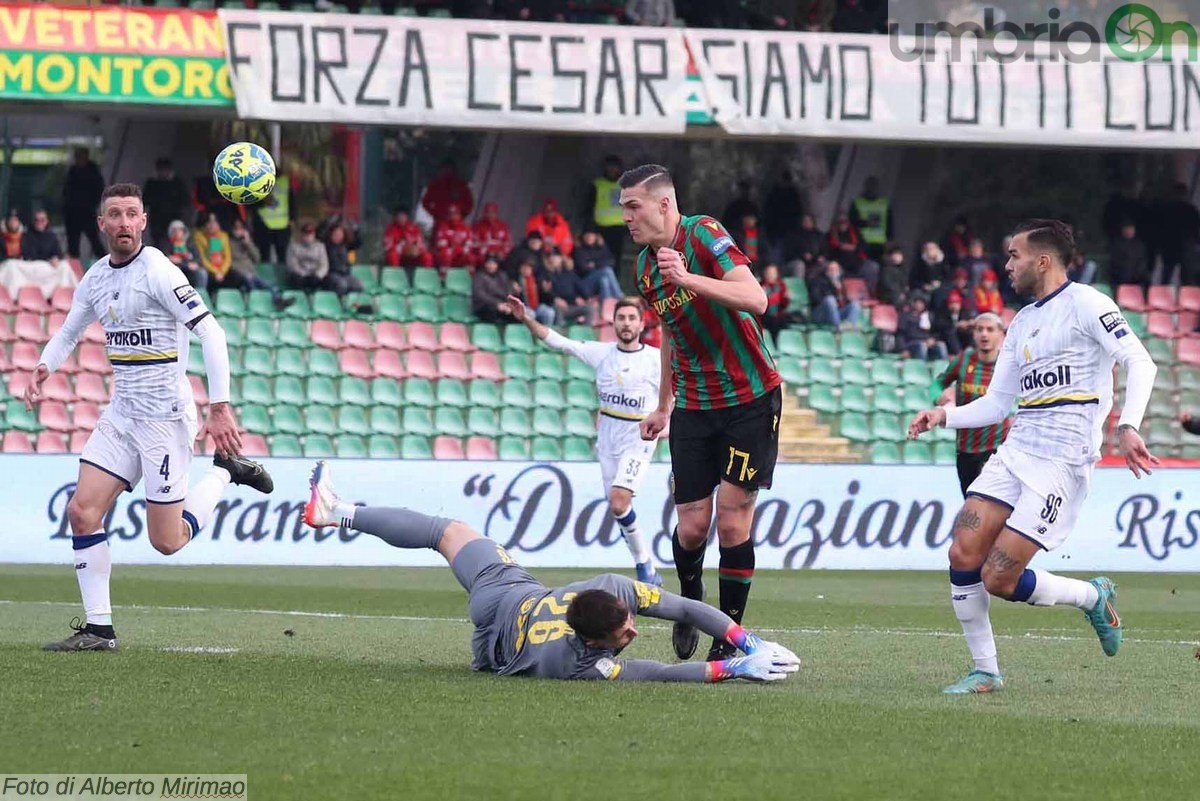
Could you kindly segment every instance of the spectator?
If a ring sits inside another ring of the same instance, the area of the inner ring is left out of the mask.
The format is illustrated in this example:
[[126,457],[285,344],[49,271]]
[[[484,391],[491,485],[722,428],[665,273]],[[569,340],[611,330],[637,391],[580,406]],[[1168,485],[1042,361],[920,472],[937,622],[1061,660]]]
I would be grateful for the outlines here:
[[68,253],[73,259],[81,256],[79,247],[81,235],[86,237],[90,245],[92,259],[98,259],[107,253],[100,240],[97,221],[100,198],[104,188],[104,179],[98,166],[90,160],[88,149],[80,147],[74,150],[74,163],[67,172],[63,190],[63,209]]
[[507,295],[520,288],[505,274],[499,270],[499,262],[494,258],[485,258],[481,269],[475,271],[472,278],[472,307],[474,315],[482,322],[505,324],[512,321],[511,308],[507,301]]
[[809,293],[814,322],[823,325],[829,325],[840,328],[847,327],[857,329],[860,311],[858,304],[847,296],[842,279],[841,265],[837,261],[831,260],[824,265],[824,270],[809,278]]
[[16,209],[11,209],[5,221],[3,230],[4,236],[4,259],[22,259],[22,243],[24,232],[24,227]]
[[1180,267],[1182,283],[1186,284],[1195,283],[1194,277],[1197,245],[1200,241],[1200,213],[1190,199],[1187,184],[1175,183],[1169,199],[1162,204],[1159,216],[1161,227],[1161,249],[1163,269],[1162,282],[1169,283],[1176,264]]
[[1150,275],[1147,246],[1137,235],[1137,228],[1133,220],[1127,219],[1122,222],[1119,237],[1110,243],[1110,277],[1115,284],[1138,284],[1144,287],[1149,285]]
[[506,272],[511,276],[515,276],[522,261],[529,260],[538,271],[542,268],[547,251],[545,245],[545,241],[540,231],[534,231],[529,233],[523,243],[512,251],[505,263]]
[[602,175],[594,178],[588,188],[586,208],[582,219],[590,220],[603,239],[612,257],[613,266],[619,266],[625,243],[630,238],[623,219],[623,210],[619,204],[621,189],[617,182],[623,171],[623,162],[619,156],[610,154],[604,158]]
[[643,308],[643,322],[644,326],[642,335],[640,341],[644,344],[658,348],[662,348],[662,325],[661,320],[650,306],[646,305]]
[[933,323],[934,335],[945,344],[949,355],[956,355],[964,349],[964,343],[972,343],[974,322],[973,317],[964,307],[965,298],[959,290],[951,289],[945,296],[945,304],[941,307],[934,306]]
[[1189,433],[1196,435],[1200,435],[1200,419],[1195,418],[1190,412],[1183,412],[1179,418],[1183,429]]
[[650,27],[672,27],[675,23],[675,8],[673,0],[629,0],[625,7],[625,20],[632,25]]
[[[761,30],[788,31],[795,29],[797,12],[799,8],[799,4],[793,0],[754,0],[744,4],[746,21],[749,28]],[[770,207],[769,200],[766,205]]]
[[739,226],[747,215],[760,216],[760,209],[758,205],[752,198],[752,183],[747,179],[741,179],[737,182],[735,196],[726,207],[721,218],[723,225],[729,230],[733,230]]
[[1098,266],[1094,260],[1087,257],[1082,250],[1077,248],[1068,267],[1068,274],[1071,280],[1084,284],[1092,284],[1098,271]]
[[[292,203],[290,179],[287,175],[281,174],[277,176],[276,186],[268,197],[255,205],[252,223],[255,240],[263,260],[279,262],[286,260],[291,237],[291,226],[296,214],[296,204]],[[208,180],[204,184],[211,187],[212,181]]]
[[464,221],[461,214],[456,206],[452,205],[447,209],[447,217],[436,225],[433,232],[433,243],[434,265],[443,271],[449,267],[471,266],[474,258],[474,241],[471,227]]
[[584,230],[581,240],[574,253],[575,270],[582,284],[586,297],[599,297],[603,299],[620,299],[623,295],[613,267],[614,259],[612,254],[595,226],[589,226]]
[[324,244],[317,240],[315,224],[307,222],[301,226],[300,237],[289,242],[286,261],[286,275],[289,286],[307,291],[319,290],[331,288],[328,281],[329,267],[327,252]]
[[1004,305],[998,286],[998,277],[996,271],[988,269],[984,273],[980,283],[974,288],[974,306],[977,314],[990,313],[1001,315]]
[[461,218],[469,216],[474,208],[474,198],[469,185],[459,175],[454,161],[448,158],[442,162],[440,169],[425,190],[421,204],[434,220],[435,225],[449,218],[451,206],[456,207]]
[[[279,289],[258,274],[257,267],[261,259],[261,254],[253,240],[251,232],[242,219],[236,218],[233,223],[229,236],[231,268],[230,276],[226,282],[228,286],[238,285],[245,290],[264,290],[271,294],[276,310],[281,311],[296,303],[296,298],[284,298]],[[231,283],[235,279],[239,284]]]
[[534,315],[536,320],[544,325],[553,325],[556,317],[555,308],[551,305],[552,299],[541,290],[541,274],[545,272],[537,268],[531,259],[523,259],[518,267],[517,285],[518,289],[517,293]]
[[571,265],[560,253],[554,252],[546,257],[545,271],[540,283],[540,288],[543,302],[550,301],[555,311],[557,324],[562,325],[572,321],[591,325],[592,309],[587,300],[582,283]]
[[26,260],[37,261],[47,261],[56,266],[62,255],[62,249],[57,236],[49,228],[49,219],[48,212],[44,209],[37,209],[33,216],[32,227],[23,234],[20,247],[21,257]]
[[[234,219],[242,214],[243,207],[234,204],[222,196],[216,188],[211,175],[207,173],[199,176],[195,179],[195,187],[193,193],[196,225],[202,227],[208,214],[212,213],[217,215],[219,225],[226,230],[231,226]],[[259,209],[267,200],[254,205],[254,209]],[[272,196],[276,193],[273,189]]]
[[423,231],[411,218],[409,210],[403,206],[395,210],[393,220],[385,229],[384,238],[385,261],[388,266],[405,267],[411,284],[415,267],[433,267],[433,256],[427,247]]
[[508,18],[524,21],[555,22],[566,22],[565,9],[566,4],[558,0],[513,0],[509,4]]
[[873,15],[865,6],[863,0],[839,0],[831,24],[833,31],[839,33],[879,33],[883,32],[882,20],[877,15]]
[[327,284],[340,298],[351,292],[363,292],[363,285],[359,279],[352,274],[347,230],[344,225],[338,224],[330,227],[326,233],[325,246],[329,269]]
[[540,212],[536,213],[529,218],[525,229],[527,235],[535,231],[540,231],[545,240],[556,248],[567,259],[571,258],[574,246],[573,236],[566,220],[560,213],[557,201],[547,197]]
[[[745,19],[741,3],[728,2],[728,0],[690,0],[682,6],[683,15],[689,27],[724,29],[742,29],[745,25]],[[731,218],[736,221],[742,216],[738,214]]]
[[925,360],[931,356],[935,359],[947,359],[947,346],[937,339],[927,305],[926,295],[918,292],[913,294],[903,312],[899,315],[897,337],[904,357]]
[[343,228],[343,242],[346,250],[349,263],[354,263],[356,252],[361,245],[361,239],[357,223],[345,218],[339,213],[334,212],[317,226],[317,238],[328,244],[330,233],[334,228],[339,227]]
[[807,266],[813,264],[826,247],[826,234],[816,227],[814,215],[806,213],[801,216],[799,228],[790,230],[784,237],[782,245],[782,259],[792,275],[803,277]]
[[877,297],[880,302],[898,307],[903,303],[909,284],[909,267],[905,260],[903,249],[894,244],[886,249],[877,288]]
[[760,246],[764,245],[760,232],[758,218],[752,214],[747,214],[740,220],[739,225],[730,230],[738,247],[746,256],[752,265],[760,264]]
[[1132,186],[1132,192],[1127,195],[1124,187],[1120,187],[1107,200],[1102,213],[1102,227],[1105,238],[1110,242],[1122,237],[1122,228],[1127,220],[1135,223],[1146,216],[1146,210],[1143,203],[1137,197],[1142,190],[1140,182],[1134,182]]
[[859,234],[851,222],[848,214],[842,213],[828,235],[829,259],[838,261],[848,277],[863,278],[872,293],[876,290],[879,274],[878,262],[868,259]]
[[943,239],[941,246],[943,258],[951,268],[959,266],[961,261],[968,255],[970,241],[974,236],[969,229],[968,221],[966,215],[958,215],[954,220],[952,226]]
[[201,265],[200,260],[186,224],[179,220],[174,220],[168,224],[167,240],[163,249],[164,254],[185,274],[190,284],[197,289],[206,289],[208,282],[208,273]]
[[483,205],[483,215],[472,227],[473,240],[476,251],[474,263],[479,264],[485,256],[491,255],[501,262],[508,256],[513,247],[513,243],[509,226],[498,214],[498,205],[494,202],[488,202]]
[[934,291],[946,282],[950,268],[945,259],[944,252],[935,242],[928,241],[923,244],[921,253],[910,274],[910,286],[927,293]]
[[985,253],[983,240],[978,237],[973,237],[969,242],[967,254],[962,260],[959,266],[967,270],[971,285],[979,283],[982,279],[983,274],[988,270],[994,270],[996,266],[992,258]]
[[791,317],[788,310],[791,300],[788,289],[781,277],[778,265],[769,262],[764,268],[760,283],[767,297],[767,306],[761,318],[763,327],[771,332],[772,336],[777,338],[780,330],[791,324]]
[[191,206],[191,198],[185,182],[175,173],[171,159],[161,156],[155,163],[155,175],[146,180],[143,187],[143,199],[148,218],[150,241],[157,246],[166,239],[168,224],[172,220],[184,218]]
[[879,196],[879,179],[875,176],[870,176],[865,180],[862,194],[854,199],[849,210],[849,220],[862,241],[867,258],[878,262],[882,257],[886,244],[894,238],[894,213],[890,199]]
[[764,215],[762,219],[766,239],[770,244],[771,260],[782,259],[782,243],[797,220],[802,218],[803,206],[800,192],[797,187],[791,170],[785,169],[766,195]]
[[968,317],[973,318],[978,314],[974,304],[974,295],[970,287],[969,274],[967,268],[959,267],[951,274],[949,282],[941,284],[932,294],[930,303],[933,308],[944,308],[948,303],[949,292],[956,291],[962,296],[963,308]]
[[192,234],[201,265],[208,273],[208,285],[211,292],[227,287],[240,288],[241,284],[236,275],[230,276],[232,263],[229,236],[221,227],[219,219],[215,213],[209,212],[203,217],[202,226]]

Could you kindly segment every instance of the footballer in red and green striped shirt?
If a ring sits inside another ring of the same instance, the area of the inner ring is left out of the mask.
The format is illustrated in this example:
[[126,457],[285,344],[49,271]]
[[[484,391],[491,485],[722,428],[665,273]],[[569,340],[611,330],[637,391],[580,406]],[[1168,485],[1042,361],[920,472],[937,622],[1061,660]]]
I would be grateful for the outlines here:
[[[681,216],[674,186],[666,167],[650,164],[631,169],[620,177],[622,216],[635,242],[644,248],[637,260],[636,277],[638,292],[663,321],[662,374],[658,407],[641,422],[642,436],[652,440],[670,425],[673,494],[680,520],[673,536],[673,554],[683,596],[694,599],[704,598],[702,569],[709,530],[714,518],[713,495],[721,502],[723,523],[717,526],[720,547],[720,609],[736,621],[742,618],[754,570],[754,549],[750,534],[757,490],[770,487],[777,455],[782,382],[766,343],[759,318],[767,307],[767,296],[750,270],[749,261],[719,222],[705,215]],[[698,635],[692,626],[676,623],[671,639],[678,658],[689,659],[698,645]],[[730,655],[725,644],[714,640],[707,659],[720,660]]]

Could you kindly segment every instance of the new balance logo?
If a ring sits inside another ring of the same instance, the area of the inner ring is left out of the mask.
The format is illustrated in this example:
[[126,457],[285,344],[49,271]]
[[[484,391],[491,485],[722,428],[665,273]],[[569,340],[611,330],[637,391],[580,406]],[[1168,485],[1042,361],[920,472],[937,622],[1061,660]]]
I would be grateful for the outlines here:
[[171,485],[162,485],[159,490],[159,494],[169,494],[171,491]]
[[1045,535],[1047,532],[1047,527],[1039,525],[1036,530],[1039,535]]
[[961,601],[965,600],[969,597],[968,594],[952,594],[952,601]]
[[77,564],[75,567],[76,570],[80,570],[85,569],[88,565],[88,563],[84,562]]

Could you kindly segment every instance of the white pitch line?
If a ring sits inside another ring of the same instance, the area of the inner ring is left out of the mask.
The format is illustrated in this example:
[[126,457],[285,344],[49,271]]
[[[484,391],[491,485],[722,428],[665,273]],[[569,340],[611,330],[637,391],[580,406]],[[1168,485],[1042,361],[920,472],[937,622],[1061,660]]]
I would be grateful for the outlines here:
[[196,646],[192,647],[180,646],[172,646],[159,649],[164,652],[206,654],[230,654],[239,653],[241,649],[236,647],[214,646]]
[[[150,605],[127,605],[113,607],[118,610],[141,612],[230,613],[267,616],[400,622],[471,624],[470,620],[464,618],[365,614],[354,613],[211,607]],[[963,634],[954,631],[868,627],[834,628],[784,627],[754,628],[755,633],[819,636],[824,635],[852,635],[856,634],[903,637],[959,638]],[[995,638],[1009,640],[1074,641],[1093,641],[1093,637],[1064,634],[1042,634],[1030,632],[1021,634],[997,634]],[[1176,646],[1200,646],[1200,640],[1187,640],[1127,638],[1126,642],[1142,644],[1160,644]],[[66,607],[79,607],[75,602],[27,601],[0,599],[0,605],[20,605]],[[652,630],[666,630],[667,626],[650,624],[640,627]],[[1071,631],[1041,628],[1040,632]]]

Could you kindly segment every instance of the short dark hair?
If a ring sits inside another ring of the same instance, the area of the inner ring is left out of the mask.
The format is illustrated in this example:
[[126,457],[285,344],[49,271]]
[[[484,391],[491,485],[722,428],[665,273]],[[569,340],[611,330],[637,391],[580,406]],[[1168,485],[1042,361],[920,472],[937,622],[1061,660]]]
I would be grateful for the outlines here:
[[1071,227],[1061,220],[1036,218],[1023,221],[1016,226],[1013,231],[1014,236],[1023,233],[1027,235],[1027,240],[1032,247],[1049,251],[1064,267],[1071,263],[1076,247]]
[[645,164],[625,171],[618,180],[618,185],[624,189],[646,184],[648,188],[673,187],[673,181],[667,168],[658,164]]
[[613,313],[614,319],[618,311],[623,308],[634,308],[640,315],[645,310],[641,299],[636,297],[626,296],[619,299],[614,307]]
[[117,197],[123,198],[132,197],[142,200],[143,198],[141,187],[137,184],[133,183],[115,183],[106,187],[103,191],[101,197],[101,206],[103,206],[104,201],[110,198]]
[[570,603],[566,615],[566,623],[584,640],[601,640],[611,635],[625,623],[629,616],[629,609],[621,600],[609,592],[598,589],[591,589],[578,593]]

